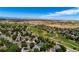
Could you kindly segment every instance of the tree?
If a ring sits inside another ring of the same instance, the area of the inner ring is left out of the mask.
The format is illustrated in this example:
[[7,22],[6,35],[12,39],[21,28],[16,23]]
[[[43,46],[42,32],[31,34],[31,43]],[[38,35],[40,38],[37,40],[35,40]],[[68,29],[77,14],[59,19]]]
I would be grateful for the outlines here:
[[13,35],[12,38],[14,40],[16,40],[17,35]]
[[31,49],[36,45],[34,43],[30,43],[30,47]]

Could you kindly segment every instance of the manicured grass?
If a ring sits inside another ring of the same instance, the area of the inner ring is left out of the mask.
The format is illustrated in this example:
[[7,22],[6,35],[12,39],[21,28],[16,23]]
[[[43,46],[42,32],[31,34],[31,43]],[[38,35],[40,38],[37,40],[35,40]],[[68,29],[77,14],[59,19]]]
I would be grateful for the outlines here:
[[34,33],[38,36],[40,36],[46,38],[48,37],[47,32],[42,30],[43,29],[32,27],[33,26],[29,27],[29,29],[28,30]]
[[[72,40],[68,39],[67,39],[60,34],[56,31],[55,30],[54,34],[50,33],[46,33],[45,35],[45,31],[42,31],[42,28],[29,27],[31,28],[29,30],[37,35],[41,36],[42,37],[47,38],[51,41],[58,42],[62,44],[63,46],[71,48],[79,51],[79,44]],[[51,40],[51,38],[52,38],[52,39]]]
[[61,44],[67,47],[77,50],[79,50],[79,44],[72,40],[68,39],[67,39],[60,34],[58,33],[56,33],[57,37],[54,38],[59,41],[60,41]]

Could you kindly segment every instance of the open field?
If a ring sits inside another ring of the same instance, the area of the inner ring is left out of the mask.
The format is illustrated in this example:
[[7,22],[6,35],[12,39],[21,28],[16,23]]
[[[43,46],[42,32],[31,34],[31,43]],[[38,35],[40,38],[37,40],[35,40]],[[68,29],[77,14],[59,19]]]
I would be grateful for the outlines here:
[[[20,22],[22,21],[19,22],[17,21],[18,24],[27,24],[40,25],[44,25],[52,27],[65,28],[75,28],[79,27],[79,21],[53,21],[49,20],[45,21],[47,20],[39,21],[41,20],[35,21],[37,20],[31,21],[33,20],[29,21],[24,21]],[[10,23],[8,24],[16,23],[16,21],[9,21],[11,22],[7,21],[1,21],[0,23]]]

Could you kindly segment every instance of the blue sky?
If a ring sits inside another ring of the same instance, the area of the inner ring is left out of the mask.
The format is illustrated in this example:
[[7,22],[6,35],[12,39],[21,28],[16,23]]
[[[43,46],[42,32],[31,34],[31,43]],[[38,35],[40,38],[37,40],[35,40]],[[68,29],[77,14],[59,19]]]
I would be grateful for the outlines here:
[[15,18],[13,17],[20,18],[25,18],[38,19],[50,19],[54,20],[52,19],[65,20],[79,20],[79,8],[77,7],[0,7],[0,17],[10,17]]

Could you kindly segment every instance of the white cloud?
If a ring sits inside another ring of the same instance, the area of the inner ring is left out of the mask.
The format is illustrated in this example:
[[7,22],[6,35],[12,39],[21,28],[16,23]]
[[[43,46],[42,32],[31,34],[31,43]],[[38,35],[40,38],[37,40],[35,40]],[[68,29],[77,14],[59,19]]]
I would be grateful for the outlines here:
[[65,11],[56,12],[56,14],[65,15],[71,15],[79,13],[79,8],[76,8],[76,9],[64,10]]
[[50,13],[46,15],[43,15],[42,18],[52,18],[53,17],[67,15],[65,16],[69,15],[67,16],[72,15],[74,15],[79,13],[79,8],[72,8],[74,9],[65,10],[53,13]]
[[[52,13],[46,14],[48,15],[43,15],[39,18],[46,19],[65,19],[65,18],[68,19],[73,19],[72,15],[73,16],[77,14],[79,14],[79,8],[72,8],[74,9],[65,10]],[[67,17],[68,18],[66,18],[66,17]],[[76,18],[75,17],[75,19],[76,19]]]

